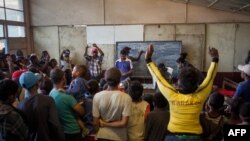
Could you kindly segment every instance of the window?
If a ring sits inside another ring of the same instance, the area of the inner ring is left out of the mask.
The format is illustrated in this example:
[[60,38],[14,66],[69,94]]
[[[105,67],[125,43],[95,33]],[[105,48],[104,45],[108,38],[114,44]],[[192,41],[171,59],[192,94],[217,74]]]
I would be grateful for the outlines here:
[[0,38],[3,38],[4,36],[3,25],[0,25]]
[[[25,30],[24,15],[23,0],[0,0],[0,25],[2,22],[2,26],[0,26],[0,38],[3,37],[3,38],[16,37],[25,37]],[[7,32],[6,33],[6,34],[3,33]]]
[[8,29],[8,36],[11,37],[25,37],[25,33],[24,28],[23,26],[10,26],[9,24]]
[[8,8],[18,10],[23,11],[23,0],[5,0],[5,7]]
[[6,20],[13,21],[23,22],[24,21],[23,12],[12,10],[6,9]]
[[0,53],[2,49],[1,48],[5,47],[8,52],[8,45],[9,45],[11,41],[17,41],[10,38],[26,38],[26,28],[25,19],[24,12],[25,14],[24,7],[24,0],[0,0]]

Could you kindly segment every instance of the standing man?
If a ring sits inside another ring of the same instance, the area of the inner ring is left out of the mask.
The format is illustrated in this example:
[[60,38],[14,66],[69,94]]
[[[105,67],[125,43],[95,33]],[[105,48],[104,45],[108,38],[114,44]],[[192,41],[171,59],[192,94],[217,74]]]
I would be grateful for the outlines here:
[[[91,78],[97,80],[99,82],[102,76],[102,66],[101,68],[102,62],[104,55],[103,51],[94,43],[93,45],[92,52],[92,56],[88,55],[87,52],[89,46],[86,46],[86,50],[85,51],[84,56],[88,62],[89,64],[89,68],[91,76]],[[98,56],[98,52],[100,52],[100,56]]]
[[111,140],[120,141],[125,141],[128,139],[127,136],[127,125],[131,109],[132,101],[129,95],[125,93],[120,91],[118,88],[118,86],[120,82],[121,73],[120,72],[117,68],[109,68],[105,73],[105,79],[107,82],[108,87],[107,89],[96,94],[93,99],[93,110],[92,108],[93,116],[93,121],[95,128],[97,132],[97,136],[98,140],[103,140],[107,141]]
[[128,59],[127,56],[127,51],[123,50],[121,50],[120,53],[120,59],[118,59],[115,63],[115,67],[119,69],[122,75],[121,76],[121,81],[127,81],[131,78],[128,78],[131,76],[133,68],[133,65],[131,59]]
[[78,116],[83,116],[84,112],[84,110],[81,104],[77,103],[76,99],[72,96],[67,94],[65,90],[64,91],[65,81],[65,76],[63,71],[59,69],[54,69],[50,72],[50,76],[54,87],[50,93],[49,96],[50,96],[54,99],[58,113],[60,121],[63,126],[66,141],[81,141],[81,131],[80,126],[78,123]]
[[29,71],[24,73],[23,73],[19,79],[20,85],[25,89],[28,94],[28,97],[23,100],[17,107],[21,112],[23,112],[26,119],[29,130],[29,137],[28,137],[30,141],[65,141],[65,138],[62,127],[59,120],[57,111],[56,106],[54,101],[51,97],[37,93],[38,87],[38,81],[40,80],[41,76],[35,74]]

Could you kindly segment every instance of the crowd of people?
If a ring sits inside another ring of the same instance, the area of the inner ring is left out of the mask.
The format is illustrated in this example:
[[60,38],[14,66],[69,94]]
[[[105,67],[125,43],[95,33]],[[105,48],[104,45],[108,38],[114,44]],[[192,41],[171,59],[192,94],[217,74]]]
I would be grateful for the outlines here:
[[[48,51],[43,51],[40,59],[36,54],[31,54],[25,57],[21,50],[17,50],[15,54],[1,54],[0,60],[0,140],[5,141],[87,141],[92,139],[100,141],[187,141],[218,141],[223,140],[223,125],[250,125],[250,69],[249,58],[244,65],[239,65],[238,69],[241,71],[241,77],[245,80],[239,84],[234,96],[229,104],[225,106],[225,101],[224,96],[217,91],[213,89],[213,82],[216,76],[219,62],[219,54],[217,49],[213,48],[209,48],[209,54],[213,60],[205,76],[196,68],[186,60],[187,54],[182,53],[177,61],[179,74],[175,82],[164,63],[156,65],[151,58],[154,52],[154,47],[151,43],[147,48],[146,52],[140,51],[138,57],[134,58],[128,55],[131,48],[125,47],[120,52],[120,58],[115,62],[114,67],[108,69],[104,72],[102,68],[104,53],[98,45],[93,43],[92,47],[87,46],[84,50],[84,57],[89,65],[73,64],[71,60],[70,49],[63,50],[60,56],[60,66],[55,58],[51,58]],[[149,71],[158,86],[154,94],[144,94],[144,90],[143,85],[138,81],[130,78],[133,73],[133,61],[137,61],[145,52],[145,60]],[[89,49],[91,49],[91,54],[87,54]]]

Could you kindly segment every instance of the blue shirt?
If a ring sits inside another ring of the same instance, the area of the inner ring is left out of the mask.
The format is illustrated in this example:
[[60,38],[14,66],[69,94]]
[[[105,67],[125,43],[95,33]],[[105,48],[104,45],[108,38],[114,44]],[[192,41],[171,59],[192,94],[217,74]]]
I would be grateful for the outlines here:
[[246,102],[250,102],[250,80],[246,80],[248,81],[244,81],[238,84],[238,86],[236,90],[235,96],[240,97],[242,97]]
[[[115,63],[116,68],[118,68],[121,72],[122,73],[126,73],[132,69],[133,69],[132,61],[130,59],[126,58],[127,59],[123,61],[120,59],[118,59]],[[123,76],[122,75],[121,80],[125,80],[128,76]]]
[[78,77],[74,79],[71,83],[67,90],[67,93],[75,97],[75,98],[78,102],[84,100],[85,98],[85,94],[88,94],[88,89],[87,82],[84,78]]

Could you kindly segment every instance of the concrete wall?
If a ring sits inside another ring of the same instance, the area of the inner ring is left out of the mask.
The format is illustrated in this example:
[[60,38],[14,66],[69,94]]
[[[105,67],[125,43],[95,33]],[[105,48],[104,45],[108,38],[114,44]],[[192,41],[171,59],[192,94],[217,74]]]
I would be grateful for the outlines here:
[[[193,5],[188,5],[165,0],[76,0],[72,1],[62,0],[30,0],[31,10],[31,19],[33,28],[34,48],[35,52],[39,54],[43,50],[48,50],[57,60],[62,49],[68,48],[72,50],[73,63],[78,64],[86,64],[86,60],[82,56],[87,43],[86,38],[88,34],[85,27],[74,27],[71,25],[84,25],[88,26],[95,25],[105,26],[130,25],[144,25],[144,30],[143,41],[181,40],[183,44],[183,51],[188,53],[188,60],[198,68],[202,70],[206,71],[210,63],[210,59],[207,55],[207,50],[209,46],[218,47],[221,57],[219,71],[228,72],[237,71],[236,66],[243,63],[247,52],[249,49],[250,40],[248,38],[250,35],[250,20],[250,16],[236,14]],[[98,44],[105,54],[103,68],[106,69],[113,66],[114,62],[114,56],[115,44],[103,44]]]
[[31,10],[31,20],[33,26],[64,25],[92,25],[115,24],[153,24],[176,23],[206,23],[229,22],[250,22],[250,16],[240,15],[235,13],[231,13],[193,5],[188,5],[180,3],[176,3],[171,1],[165,0],[71,0],[73,1],[65,0],[30,0]]

